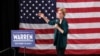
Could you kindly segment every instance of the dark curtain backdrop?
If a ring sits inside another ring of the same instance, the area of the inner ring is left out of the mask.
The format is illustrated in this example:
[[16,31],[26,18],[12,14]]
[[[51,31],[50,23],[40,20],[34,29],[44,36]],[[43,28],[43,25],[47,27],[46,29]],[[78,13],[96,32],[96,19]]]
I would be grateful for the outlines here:
[[[10,39],[11,35],[10,37],[10,31],[13,30],[17,30],[19,27],[19,12],[18,14],[19,11],[18,0],[0,0],[1,9],[0,12],[0,51],[10,47]],[[13,54],[13,50],[11,49],[8,50],[3,53],[0,53],[0,56],[15,56]],[[19,54],[18,52],[18,48],[14,48],[16,49],[16,56],[23,56],[23,54]],[[27,54],[27,56],[50,56],[48,55],[31,55]],[[83,53],[81,56],[90,56],[88,55],[83,55]],[[98,55],[92,55],[95,56],[100,56]],[[76,55],[72,55],[72,56],[76,56]],[[52,55],[55,56],[57,55]],[[77,55],[78,56],[79,56],[81,55]],[[70,56],[69,54],[68,56]]]
[[[0,14],[0,25],[1,23],[0,28],[0,51],[6,49],[6,48],[10,48],[11,47],[10,44],[10,32],[11,30],[15,30],[19,28],[18,25],[19,27],[19,17],[18,10],[19,12],[18,4],[18,0],[0,0],[1,7]],[[8,50],[2,53],[0,53],[0,56],[10,56],[8,55],[13,56],[13,50],[11,49]],[[17,48],[16,49],[17,51]]]
[[1,25],[0,26],[1,30],[0,28],[2,39],[2,44],[3,48],[11,47],[10,46],[10,30],[14,29],[18,29],[19,24],[19,20],[18,9],[18,4],[17,0],[2,0],[1,5],[2,6],[1,9],[1,19],[0,17]]

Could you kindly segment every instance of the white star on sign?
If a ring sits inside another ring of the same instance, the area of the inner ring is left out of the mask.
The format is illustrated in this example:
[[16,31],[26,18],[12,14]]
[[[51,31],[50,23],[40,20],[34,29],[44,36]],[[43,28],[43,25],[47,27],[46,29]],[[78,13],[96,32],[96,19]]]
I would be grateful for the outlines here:
[[34,6],[34,4],[31,5]]
[[34,2],[38,3],[38,1],[37,0]]
[[27,16],[26,18],[28,19],[30,17]]
[[49,0],[48,3],[52,2]]
[[32,7],[29,7],[29,9],[32,9]]
[[36,12],[36,17],[38,15]]
[[29,6],[29,4],[26,4],[26,6]]
[[50,11],[53,12],[54,12],[54,10]]
[[54,19],[53,15],[52,18],[53,19]]
[[22,2],[20,5],[21,6],[23,6]]
[[44,5],[47,6],[47,4]]
[[26,15],[24,12],[23,15]]
[[21,20],[23,17],[24,16],[20,16]]
[[48,7],[49,10],[51,7]]
[[29,13],[30,16],[33,14]]
[[29,3],[32,3],[32,1],[29,1]]
[[29,12],[27,9],[26,12]]
[[51,5],[54,6],[53,2]]
[[41,10],[38,11],[41,12]]
[[47,10],[44,11],[47,13]]
[[49,13],[48,15],[50,16],[52,14]]
[[41,8],[44,9],[44,7]]
[[36,11],[33,10],[32,12],[34,13]]
[[24,4],[26,1],[23,1]]
[[38,5],[41,6],[41,4]]
[[37,9],[38,9],[38,7],[34,8]]
[[26,9],[26,7],[23,7],[23,9]]
[[42,3],[44,3],[44,0],[42,0]]
[[34,17],[31,18],[34,19]]
[[21,12],[23,12],[22,8],[20,11]]
[[41,19],[41,17],[38,18]]

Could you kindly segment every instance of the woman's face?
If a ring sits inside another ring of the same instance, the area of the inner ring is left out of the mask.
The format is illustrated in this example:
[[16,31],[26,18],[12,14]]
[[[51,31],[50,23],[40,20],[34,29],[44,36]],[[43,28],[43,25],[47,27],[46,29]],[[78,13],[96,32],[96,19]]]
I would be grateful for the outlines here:
[[64,15],[62,11],[58,11],[57,14],[57,18],[59,19],[63,19]]

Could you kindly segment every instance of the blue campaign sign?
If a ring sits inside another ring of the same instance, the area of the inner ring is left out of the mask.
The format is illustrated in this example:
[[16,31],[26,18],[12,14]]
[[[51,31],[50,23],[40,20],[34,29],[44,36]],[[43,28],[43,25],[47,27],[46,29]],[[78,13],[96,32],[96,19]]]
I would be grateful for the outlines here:
[[11,47],[34,47],[35,45],[35,31],[33,30],[11,30]]

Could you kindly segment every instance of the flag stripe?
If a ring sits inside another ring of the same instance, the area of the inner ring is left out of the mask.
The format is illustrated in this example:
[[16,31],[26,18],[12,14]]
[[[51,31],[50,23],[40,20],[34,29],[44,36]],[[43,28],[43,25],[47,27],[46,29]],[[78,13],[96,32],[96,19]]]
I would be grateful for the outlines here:
[[100,7],[100,2],[81,2],[73,3],[75,2],[71,3],[59,2],[57,2],[57,8],[60,8],[58,7],[63,8],[85,8],[89,7],[87,8],[92,7]]
[[[79,29],[92,28],[100,28],[100,26],[97,25],[100,25],[100,23],[99,22],[95,22],[93,23],[69,23],[68,26],[69,24],[69,29]],[[54,27],[47,24],[32,24],[24,23],[20,23],[20,28],[31,29],[44,29],[42,30],[49,29],[53,29]],[[74,20],[74,19],[73,18],[73,20]],[[80,18],[80,20],[81,20],[81,19]],[[90,21],[91,21],[91,20],[90,19]],[[38,26],[37,27],[37,25],[38,25]],[[35,27],[34,28],[34,26],[35,26]],[[45,26],[46,26],[46,27],[45,28]]]
[[93,33],[100,33],[100,28],[96,28],[92,29],[94,28],[90,29],[92,28],[88,28],[86,29],[70,29],[69,32],[71,34],[78,34],[82,33],[80,34],[84,33],[82,34]]
[[[68,39],[67,42],[69,44],[93,44],[100,43],[100,38],[98,39]],[[50,39],[46,40],[48,39],[44,40],[44,39],[39,40],[40,39],[36,40],[36,44],[51,44],[55,41],[52,39]],[[85,37],[84,36],[84,38],[85,38]]]
[[[77,13],[90,12],[100,12],[100,7],[89,7],[85,8],[64,8],[66,9],[66,13]],[[57,9],[58,9],[58,8],[57,7]]]
[[[100,54],[100,49],[90,49],[88,50],[67,50],[66,49],[65,54],[95,54],[93,53],[97,54]],[[35,54],[33,53],[38,54],[56,54],[56,50],[52,49],[50,50],[46,49],[48,50],[36,50],[26,49],[26,53],[29,54]],[[20,53],[24,53],[24,49],[22,49],[24,48],[20,49]]]
[[[100,33],[93,33],[95,34],[92,33],[90,34],[68,34],[68,39],[100,39]],[[35,38],[40,40],[43,39],[45,40],[48,39],[46,40],[51,39],[55,39],[53,38],[54,34],[45,34],[47,35],[43,34],[37,34],[36,33]]]
[[57,2],[69,2],[67,3],[72,2],[93,2],[97,1],[100,2],[100,0],[57,0]]
[[[89,33],[87,34],[68,34],[68,39],[100,39],[100,33],[90,33],[92,34]],[[54,39],[54,34],[53,33],[51,34],[45,34],[47,35],[43,34],[37,34],[35,35],[36,39],[40,39],[38,40],[45,39]]]
[[100,18],[96,17],[98,18],[94,17],[96,18],[68,18],[66,19],[70,25],[70,23],[89,23],[87,22],[92,23],[100,22]]
[[100,17],[100,12],[85,12],[83,13],[66,13],[65,18],[87,18],[96,17]]
[[[89,33],[99,33],[100,32],[100,28],[91,28],[93,29],[89,28],[87,29],[69,29],[69,34],[76,34]],[[34,29],[36,34],[49,34],[54,33],[54,29]],[[20,28],[21,29],[25,30],[29,30],[30,29]]]
[[[67,45],[66,49],[70,49],[73,50],[71,49],[78,50],[91,49],[100,49],[100,44],[99,43],[93,44],[95,43],[91,44],[67,44]],[[40,50],[53,49],[55,49],[55,45],[54,47],[53,44],[36,44],[35,47],[26,47],[29,49],[35,49],[38,50],[36,49]],[[23,48],[23,47],[22,46],[22,48]],[[84,48],[83,49],[83,47],[84,47]]]

